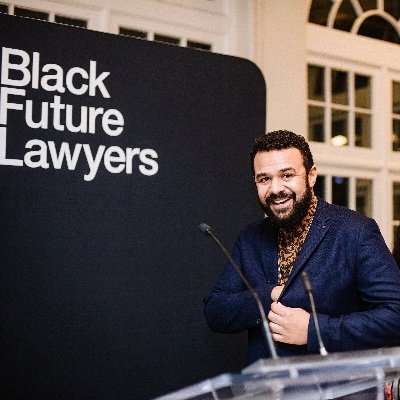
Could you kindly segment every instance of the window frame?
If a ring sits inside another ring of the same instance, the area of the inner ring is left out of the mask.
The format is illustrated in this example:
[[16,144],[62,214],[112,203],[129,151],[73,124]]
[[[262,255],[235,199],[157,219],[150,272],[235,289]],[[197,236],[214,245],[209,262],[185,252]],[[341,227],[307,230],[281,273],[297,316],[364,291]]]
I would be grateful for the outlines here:
[[[307,59],[307,66],[312,65],[319,66],[324,68],[324,90],[325,96],[323,101],[307,99],[307,104],[306,115],[308,115],[308,106],[316,106],[324,108],[324,142],[312,142],[318,144],[328,146],[336,153],[339,148],[350,153],[354,153],[354,150],[365,152],[373,153],[377,152],[376,124],[375,117],[378,112],[378,108],[375,94],[377,91],[377,85],[376,81],[377,69],[357,63],[347,62],[333,57],[319,56],[312,54]],[[345,146],[335,146],[331,144],[332,130],[331,132],[332,122],[332,110],[342,110],[348,113],[347,127],[349,144]],[[348,96],[349,100],[348,105],[337,104],[332,102],[331,81],[331,70],[344,71],[348,73],[348,85],[349,89]],[[370,77],[371,99],[371,105],[369,109],[356,107],[355,102],[355,75],[364,75]],[[357,113],[367,114],[370,115],[370,147],[355,146],[355,118]]]
[[110,33],[119,34],[119,29],[120,27],[128,29],[146,31],[148,34],[147,40],[154,41],[154,35],[157,34],[180,38],[180,46],[185,47],[187,46],[187,41],[193,41],[212,45],[211,52],[223,52],[224,48],[224,36],[217,32],[207,32],[181,26],[175,26],[168,23],[146,19],[139,16],[124,16],[117,13],[111,13],[110,20]]
[[368,179],[371,175],[376,177],[373,182],[373,217],[377,222],[389,247],[393,245],[392,210],[392,180],[400,180],[400,152],[393,152],[391,139],[392,123],[392,105],[391,84],[392,80],[400,81],[400,46],[387,42],[347,33],[314,24],[307,23],[307,57],[306,62],[309,64],[337,66],[346,69],[353,67],[360,73],[372,76],[372,111],[374,116],[371,127],[372,135],[372,149],[336,147],[322,143],[310,142],[316,163],[322,175],[356,176]]
[[394,191],[393,193],[394,188],[394,184],[397,183],[400,185],[400,173],[398,174],[392,174],[390,178],[390,194],[391,204],[392,202],[390,209],[390,222],[391,220],[390,229],[390,247],[392,251],[394,247],[394,226],[398,226],[400,230],[400,220],[395,220],[394,217],[394,208],[393,199]]
[[325,188],[324,199],[328,202],[332,203],[332,177],[337,176],[349,179],[349,186],[348,199],[349,201],[348,208],[356,211],[356,179],[367,179],[372,181],[372,217],[376,216],[376,206],[378,198],[376,187],[376,183],[378,178],[376,173],[372,171],[367,171],[341,168],[336,166],[325,166],[317,167],[318,175],[325,177]]
[[[84,4],[74,5],[56,3],[40,0],[35,0],[34,4],[28,0],[15,0],[11,1],[3,0],[2,2],[8,5],[8,15],[14,15],[14,8],[18,7],[32,10],[47,13],[49,16],[48,22],[55,23],[55,15],[66,17],[79,19],[87,21],[87,29],[96,30],[101,29],[101,14],[99,8],[89,7]],[[86,13],[83,19],[82,17],[82,12]]]

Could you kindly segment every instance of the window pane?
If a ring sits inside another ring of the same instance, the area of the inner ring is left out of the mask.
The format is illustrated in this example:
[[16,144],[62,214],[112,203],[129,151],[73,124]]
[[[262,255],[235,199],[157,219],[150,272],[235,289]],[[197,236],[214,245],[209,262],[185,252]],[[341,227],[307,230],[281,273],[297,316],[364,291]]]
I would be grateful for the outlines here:
[[27,9],[16,7],[14,9],[14,13],[17,17],[18,16],[33,18],[43,20],[48,20],[48,14],[43,12]]
[[371,9],[375,9],[377,8],[377,4],[376,0],[359,0],[359,2],[364,11],[370,10]]
[[314,194],[319,197],[321,198],[325,198],[325,176],[321,175],[318,175],[317,178],[316,182],[314,186]]
[[309,22],[322,25],[326,25],[330,9],[331,9],[332,4],[331,0],[313,0],[312,3],[310,10],[309,18]]
[[139,30],[123,28],[124,27],[120,27],[119,30],[119,34],[143,39],[147,39],[147,32]]
[[371,108],[371,97],[370,78],[371,77],[357,74],[355,76],[355,102],[356,107]]
[[383,18],[379,16],[373,16],[366,18],[359,29],[358,34],[369,37],[394,43],[400,43],[399,37],[396,30],[388,21]]
[[393,247],[393,253],[400,268],[400,182],[393,182],[393,205],[394,232],[393,240],[394,238]]
[[348,105],[348,73],[344,71],[332,70],[331,73],[331,79],[332,101],[334,103]]
[[313,65],[308,65],[308,98],[312,100],[316,100],[323,101],[325,96],[324,95],[324,69],[325,68]]
[[308,136],[309,140],[320,142],[324,141],[324,107],[308,106]]
[[371,147],[371,117],[369,114],[359,113],[355,113],[355,145],[359,147]]
[[197,42],[188,40],[187,43],[187,47],[203,50],[207,51],[211,51],[212,47],[211,44]]
[[393,123],[392,148],[393,151],[400,151],[400,120],[393,119]]
[[348,112],[346,111],[332,109],[332,128],[331,132],[332,134],[331,143],[335,146],[343,146],[348,145]]
[[361,213],[367,216],[372,217],[372,180],[368,179],[356,179],[356,210]]
[[351,0],[343,0],[340,6],[336,16],[334,24],[334,28],[339,30],[350,31],[354,22],[357,17],[357,15],[351,3]]
[[0,12],[3,13],[8,13],[8,6],[5,4],[0,4]]
[[385,11],[392,15],[397,21],[400,17],[400,4],[399,0],[384,0],[384,7]]
[[75,26],[85,28],[87,27],[87,21],[81,19],[66,17],[59,15],[55,15],[55,22],[67,25]]
[[175,37],[167,36],[168,35],[155,34],[154,37],[154,41],[170,44],[179,45],[180,43],[180,39]]
[[394,240],[393,245],[393,255],[399,267],[400,267],[400,226],[398,225],[396,226],[395,224],[393,231],[393,236]]
[[394,220],[400,221],[400,182],[394,182],[393,185],[393,216]]
[[348,193],[349,179],[345,177],[333,176],[332,179],[332,203],[335,204],[343,206],[348,207]]
[[392,84],[392,112],[395,113],[400,114],[400,82],[393,81]]

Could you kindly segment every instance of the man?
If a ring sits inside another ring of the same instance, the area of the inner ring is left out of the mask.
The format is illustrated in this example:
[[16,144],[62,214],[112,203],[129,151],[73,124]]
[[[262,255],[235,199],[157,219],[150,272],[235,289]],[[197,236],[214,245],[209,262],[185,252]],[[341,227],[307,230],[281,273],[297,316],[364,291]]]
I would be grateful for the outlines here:
[[[355,350],[400,344],[400,273],[380,233],[375,221],[343,207],[332,205],[316,197],[313,192],[317,173],[309,147],[303,137],[288,131],[275,131],[257,138],[251,155],[255,182],[260,203],[267,217],[261,222],[248,226],[239,236],[234,246],[233,257],[241,266],[244,274],[260,296],[279,355],[286,356],[319,352],[315,327],[310,314],[310,305],[299,274],[303,270],[308,273],[313,289],[323,341],[328,352]],[[254,300],[231,265],[227,265],[210,294],[205,300],[205,316],[210,327],[217,332],[229,332],[248,331],[248,363],[270,355],[262,333],[258,309]]]

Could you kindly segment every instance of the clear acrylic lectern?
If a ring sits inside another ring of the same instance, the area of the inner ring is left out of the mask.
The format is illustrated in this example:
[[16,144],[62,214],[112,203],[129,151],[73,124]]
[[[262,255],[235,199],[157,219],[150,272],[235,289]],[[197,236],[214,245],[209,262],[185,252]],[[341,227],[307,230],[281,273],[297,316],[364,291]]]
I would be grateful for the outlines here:
[[400,347],[372,350],[329,354],[325,357],[317,355],[298,357],[282,358],[274,360],[268,359],[260,360],[243,370],[241,374],[224,374],[158,398],[155,400],[248,400],[306,400],[323,399],[368,400],[399,400],[400,354]]

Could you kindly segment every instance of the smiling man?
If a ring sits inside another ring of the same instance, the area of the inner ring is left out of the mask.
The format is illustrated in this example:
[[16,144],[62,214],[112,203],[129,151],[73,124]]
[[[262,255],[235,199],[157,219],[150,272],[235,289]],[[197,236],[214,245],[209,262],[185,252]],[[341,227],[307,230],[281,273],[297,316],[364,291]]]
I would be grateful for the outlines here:
[[[348,209],[329,204],[315,196],[313,190],[316,180],[317,172],[308,144],[302,136],[288,131],[274,131],[256,139],[251,156],[254,179],[260,204],[267,217],[261,221],[248,226],[239,236],[234,246],[233,257],[241,265],[243,273],[258,293],[269,320],[269,324],[279,355],[285,356],[315,353],[319,350],[315,327],[310,316],[310,306],[300,276],[301,271],[307,271],[313,286],[322,337],[328,351],[332,352],[400,345],[400,273],[382,237],[375,221]],[[251,293],[247,290],[232,266],[228,263],[205,302],[204,312],[210,328],[218,332],[231,332],[248,331],[248,363],[270,355],[263,336],[258,310]]]

